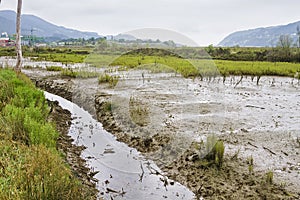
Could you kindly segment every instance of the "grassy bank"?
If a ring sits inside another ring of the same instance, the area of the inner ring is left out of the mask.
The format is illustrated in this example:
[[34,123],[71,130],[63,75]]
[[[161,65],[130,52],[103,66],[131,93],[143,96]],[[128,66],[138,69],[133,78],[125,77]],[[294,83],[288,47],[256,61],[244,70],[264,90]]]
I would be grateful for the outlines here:
[[17,75],[11,70],[2,69],[0,72],[0,199],[92,199],[93,194],[88,192],[73,174],[60,153],[56,148],[58,135],[54,125],[47,121],[49,110],[47,103],[42,91],[37,90],[31,82],[22,74]]
[[263,76],[285,76],[294,77],[298,71],[299,73],[300,71],[300,64],[283,62],[269,62],[253,61],[255,62],[247,61],[228,61],[216,60],[214,61],[219,70],[221,74],[238,75],[242,75]]
[[299,74],[300,72],[300,64],[296,63],[278,62],[246,61],[235,61],[213,60],[207,60],[195,59],[189,60],[181,58],[169,56],[151,56],[129,55],[122,55],[109,64],[112,66],[125,66],[129,68],[129,69],[148,64],[152,63],[152,69],[159,69],[163,64],[164,68],[170,68],[186,77],[199,76],[215,76],[220,75],[224,76],[235,75],[263,76],[284,76],[293,77],[297,74],[299,75],[295,78],[300,78]]

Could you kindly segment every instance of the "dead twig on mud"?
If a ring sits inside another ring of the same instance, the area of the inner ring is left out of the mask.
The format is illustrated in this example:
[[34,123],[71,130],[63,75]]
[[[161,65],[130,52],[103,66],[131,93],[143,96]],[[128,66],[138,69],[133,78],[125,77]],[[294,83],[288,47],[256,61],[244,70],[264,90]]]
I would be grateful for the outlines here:
[[140,165],[142,172],[140,176],[139,174],[140,178],[139,181],[142,182],[143,181],[144,171],[142,164],[141,162]]
[[258,76],[257,77],[257,83],[256,81],[257,87],[259,85],[259,81],[261,77],[260,75]]
[[268,148],[263,146],[263,150],[264,149],[270,152],[271,154],[275,155],[277,154]]
[[199,188],[196,193],[196,195],[197,199],[201,199],[202,195],[202,191],[201,191],[203,187],[203,182],[202,182]]
[[258,147],[250,142],[248,142],[248,144],[256,148],[258,148]]
[[289,156],[287,155],[289,154],[281,150],[281,151],[285,156]]
[[240,152],[240,147],[237,152],[231,157],[231,160],[237,160],[238,158],[238,156]]
[[113,193],[123,196],[127,193],[123,190],[123,189],[122,187],[121,191],[117,191],[110,188],[106,188],[106,193]]
[[255,106],[251,105],[246,105],[246,107],[252,108],[265,109],[264,107]]
[[238,85],[242,82],[243,76],[243,74],[240,79],[236,84],[234,87],[235,89],[237,86]]
[[168,178],[157,170],[150,166],[150,163],[146,163],[148,164],[148,168],[150,172],[150,174],[158,175],[163,176],[159,179],[164,183],[164,186],[166,190],[167,191],[168,191],[167,188],[168,183],[169,185],[168,180]]

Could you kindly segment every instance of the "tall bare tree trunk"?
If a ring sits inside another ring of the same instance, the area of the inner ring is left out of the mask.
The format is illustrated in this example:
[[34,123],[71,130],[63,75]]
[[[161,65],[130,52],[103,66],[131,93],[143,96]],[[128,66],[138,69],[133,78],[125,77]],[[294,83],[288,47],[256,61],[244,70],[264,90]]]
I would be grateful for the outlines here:
[[21,40],[21,14],[22,4],[22,0],[18,0],[17,9],[16,27],[16,47],[17,59],[17,63],[15,67],[16,72],[17,71],[21,71],[22,65],[22,57]]

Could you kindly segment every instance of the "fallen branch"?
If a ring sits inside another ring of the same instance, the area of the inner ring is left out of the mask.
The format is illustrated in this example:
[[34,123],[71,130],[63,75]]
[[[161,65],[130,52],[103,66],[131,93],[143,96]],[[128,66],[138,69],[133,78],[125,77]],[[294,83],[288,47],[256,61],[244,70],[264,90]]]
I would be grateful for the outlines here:
[[140,165],[140,166],[142,170],[142,174],[138,176],[140,176],[140,177],[139,181],[142,182],[143,181],[144,171],[142,164],[141,162]]
[[126,194],[126,191],[125,193],[122,187],[122,191],[118,191],[108,188],[106,188],[106,193],[113,193],[118,194],[122,196],[125,194]]
[[243,74],[240,79],[236,84],[234,87],[235,89],[237,86],[238,85],[242,82],[243,76]]
[[266,109],[263,107],[256,106],[250,105],[246,105],[246,107],[255,108],[262,109]]
[[276,153],[269,149],[263,146],[263,150],[264,149],[270,152],[271,154],[276,155]]
[[258,148],[258,147],[250,142],[248,142],[248,144],[256,148]]
[[281,151],[285,156],[289,156],[287,155],[289,154],[281,150]]

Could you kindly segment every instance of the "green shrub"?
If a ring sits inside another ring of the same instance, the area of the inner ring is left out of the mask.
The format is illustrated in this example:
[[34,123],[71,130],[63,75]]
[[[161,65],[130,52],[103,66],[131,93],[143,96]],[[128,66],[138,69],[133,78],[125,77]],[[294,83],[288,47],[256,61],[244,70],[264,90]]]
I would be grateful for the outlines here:
[[64,69],[61,71],[61,75],[63,76],[67,76],[73,78],[94,78],[99,76],[99,73],[97,72],[88,71],[84,70],[78,70],[68,69]]
[[119,80],[119,77],[117,76],[112,76],[106,73],[102,74],[101,73],[99,77],[98,78],[98,82],[99,84],[104,83],[110,83],[108,84],[112,87],[116,86]]

